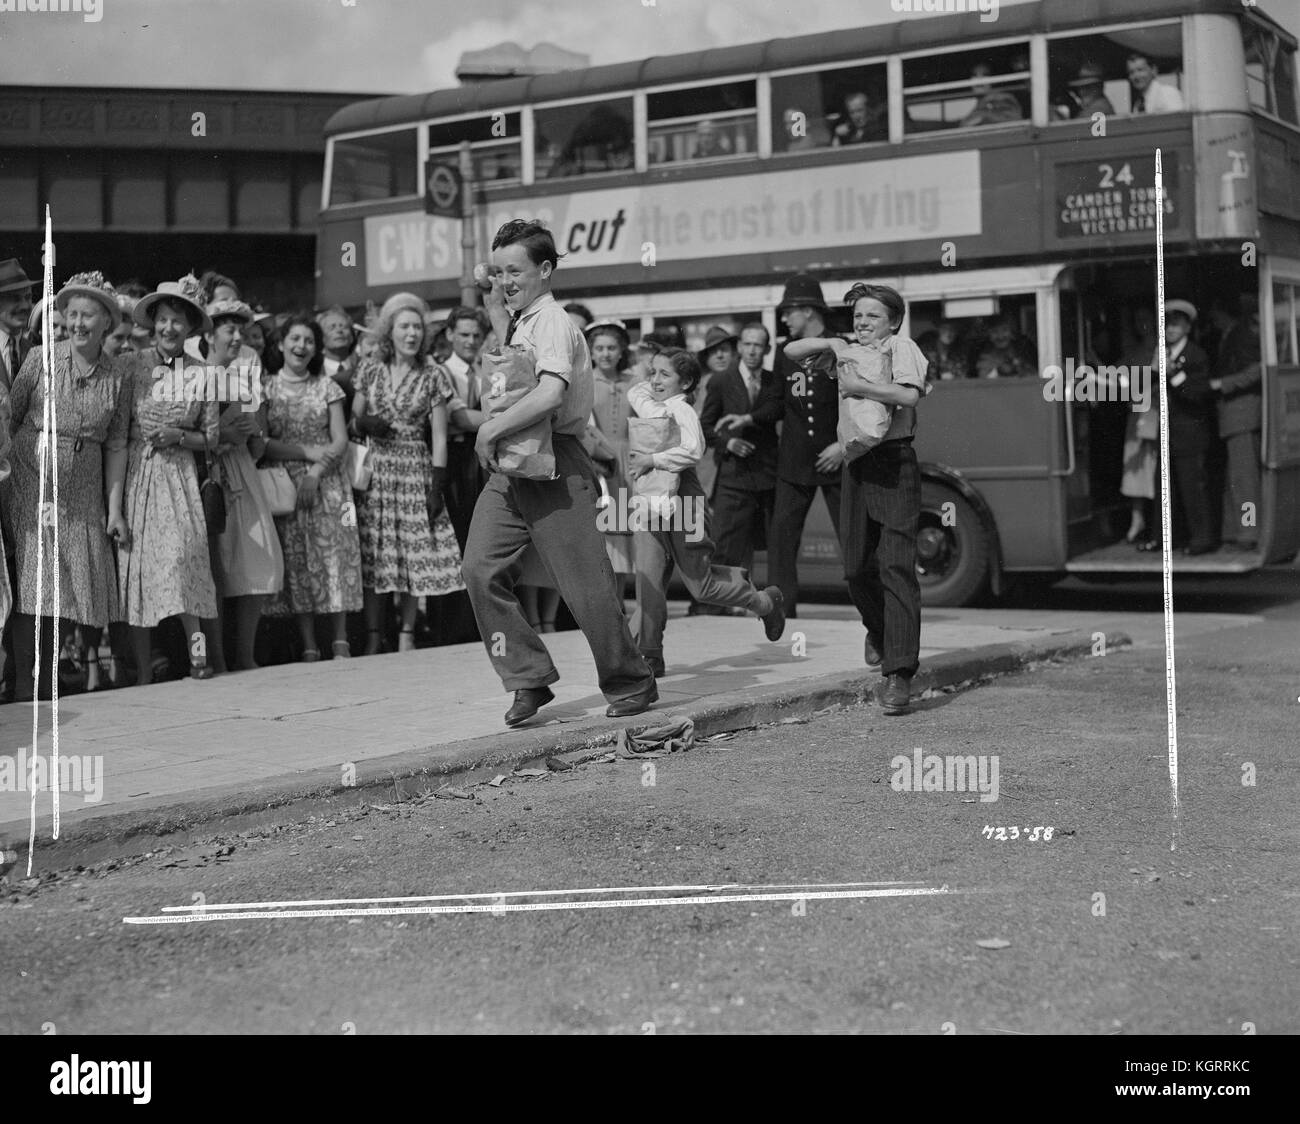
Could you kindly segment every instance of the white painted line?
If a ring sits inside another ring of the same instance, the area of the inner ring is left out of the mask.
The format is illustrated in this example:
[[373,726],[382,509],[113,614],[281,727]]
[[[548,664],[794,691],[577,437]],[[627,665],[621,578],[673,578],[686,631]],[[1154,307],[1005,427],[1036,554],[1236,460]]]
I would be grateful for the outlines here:
[[755,894],[720,895],[626,899],[602,899],[583,901],[561,901],[508,904],[501,900],[491,905],[428,905],[403,907],[317,910],[241,911],[230,913],[205,912],[122,918],[124,924],[182,924],[203,921],[242,921],[252,919],[433,915],[465,913],[495,913],[628,908],[667,905],[705,905],[770,901],[796,901],[949,895],[956,892],[945,886],[938,888],[895,888]]
[[1164,622],[1168,760],[1172,810],[1171,851],[1176,850],[1179,827],[1178,771],[1175,652],[1173,611],[1171,482],[1169,462],[1168,397],[1166,373],[1163,204],[1162,151],[1157,147],[1155,155],[1157,294],[1158,348],[1160,394],[1160,451],[1163,605]]
[[879,881],[875,882],[857,882],[802,884],[701,884],[506,891],[416,896],[334,899],[316,899],[253,903],[228,903],[161,907],[163,913],[192,912],[217,909],[222,910],[259,909],[423,902],[598,894],[635,893],[676,893],[687,892],[714,893],[722,891],[815,890],[880,887],[923,886],[922,882]]

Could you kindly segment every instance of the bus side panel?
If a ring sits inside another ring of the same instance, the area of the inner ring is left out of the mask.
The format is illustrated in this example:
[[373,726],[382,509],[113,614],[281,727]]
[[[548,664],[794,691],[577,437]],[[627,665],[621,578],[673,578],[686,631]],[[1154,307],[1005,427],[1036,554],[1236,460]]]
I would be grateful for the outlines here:
[[940,382],[918,408],[916,448],[919,461],[954,466],[987,501],[995,519],[1005,568],[1059,568],[1065,563],[1063,477],[1051,474],[1059,459],[1061,405],[1044,400],[1044,383],[1038,380],[971,379]]
[[375,291],[367,286],[366,249],[362,215],[354,218],[330,218],[322,220],[316,243],[316,290],[318,306],[325,307],[336,304],[351,307],[364,306],[367,299],[376,297]]
[[1266,519],[1265,538],[1266,562],[1288,561],[1300,550],[1300,367],[1266,367],[1264,384],[1266,397],[1265,412],[1267,420],[1263,473],[1263,515]]

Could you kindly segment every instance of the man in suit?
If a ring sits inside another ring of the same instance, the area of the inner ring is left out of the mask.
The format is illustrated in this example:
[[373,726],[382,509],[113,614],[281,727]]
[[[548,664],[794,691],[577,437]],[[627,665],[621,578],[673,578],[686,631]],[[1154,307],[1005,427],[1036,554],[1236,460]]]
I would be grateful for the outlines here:
[[[718,471],[712,505],[716,562],[751,570],[756,549],[766,549],[775,498],[778,439],[776,427],[783,406],[773,370],[762,367],[771,342],[764,325],[755,322],[744,325],[739,338],[739,365],[712,380],[701,418],[705,441],[713,449]],[[709,334],[725,331],[714,327]]]
[[[782,400],[776,488],[769,551],[769,582],[783,590],[787,619],[796,617],[798,591],[797,558],[808,512],[820,487],[838,538],[839,530],[843,453],[838,441],[839,392],[832,366],[828,371],[806,370],[779,350],[774,363],[775,383]],[[829,337],[825,321],[827,310],[818,280],[808,273],[798,273],[788,280],[779,311],[792,340]]]
[[1210,386],[1217,398],[1218,432],[1224,442],[1227,459],[1227,478],[1233,525],[1236,529],[1234,549],[1248,552],[1257,548],[1262,414],[1260,334],[1258,300],[1252,293],[1241,297],[1242,319],[1232,317],[1230,309],[1220,309],[1222,334]]
[[32,293],[33,283],[27,276],[16,258],[0,262],[0,380],[6,390],[10,389],[28,350],[25,335],[32,306]]

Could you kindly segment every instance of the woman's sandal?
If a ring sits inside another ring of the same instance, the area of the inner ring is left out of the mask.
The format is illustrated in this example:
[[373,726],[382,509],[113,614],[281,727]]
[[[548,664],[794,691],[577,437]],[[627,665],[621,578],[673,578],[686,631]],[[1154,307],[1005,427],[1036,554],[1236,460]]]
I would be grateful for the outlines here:
[[302,650],[301,662],[318,662],[320,659],[320,653],[318,649],[312,648]]
[[197,680],[205,680],[213,678],[216,670],[205,662],[199,663],[191,660],[190,669],[190,678]]
[[399,633],[398,652],[410,651],[415,649],[414,634],[414,629],[401,629]]
[[368,640],[364,654],[368,656],[382,653],[383,648],[382,635],[382,629],[367,629]]
[[351,658],[351,653],[349,641],[343,641],[334,641],[332,647],[332,653],[335,658]]

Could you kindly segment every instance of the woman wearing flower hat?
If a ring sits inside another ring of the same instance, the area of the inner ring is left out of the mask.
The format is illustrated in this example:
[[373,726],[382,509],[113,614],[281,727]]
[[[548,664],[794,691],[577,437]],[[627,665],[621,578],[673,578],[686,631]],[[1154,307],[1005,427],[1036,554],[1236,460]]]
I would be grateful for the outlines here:
[[251,308],[240,300],[222,299],[206,305],[207,326],[199,347],[208,366],[225,371],[229,402],[219,414],[219,443],[213,463],[226,495],[226,525],[224,533],[212,537],[209,550],[217,595],[217,614],[208,638],[208,652],[217,674],[226,671],[222,621],[228,609],[235,617],[236,666],[240,671],[257,668],[254,653],[257,628],[267,597],[280,593],[284,579],[284,559],[271,509],[255,466],[267,448],[268,410],[256,355],[243,344],[243,332],[254,317]]
[[123,614],[131,629],[139,686],[152,681],[151,641],[153,628],[169,617],[179,616],[187,639],[192,678],[205,679],[213,675],[205,644],[194,644],[201,628],[214,636],[218,606],[194,453],[209,454],[218,447],[219,404],[201,394],[187,394],[175,371],[188,337],[211,328],[211,321],[197,301],[199,284],[193,276],[163,284],[136,304],[131,315],[136,324],[151,331],[155,345],[140,353],[132,384],[132,406],[124,507],[130,530],[130,547],[119,551],[119,590]]
[[315,637],[315,615],[329,615],[333,629],[333,655],[337,658],[352,655],[347,638],[347,613],[362,609],[361,556],[351,486],[343,466],[348,437],[343,408],[344,391],[336,381],[323,373],[324,341],[319,323],[307,315],[292,316],[281,333],[285,367],[267,381],[269,432],[266,457],[284,463],[297,489],[297,506],[293,514],[277,519],[286,564],[281,608],[296,616],[303,647],[303,662],[314,662],[320,656]]
[[[136,355],[109,358],[103,351],[103,337],[115,327],[121,314],[112,288],[99,272],[75,275],[57,294],[54,305],[65,317],[70,339],[53,345],[52,382],[58,432],[51,444],[58,468],[58,506],[48,465],[43,497],[40,490],[40,456],[45,394],[40,348],[30,352],[11,390],[13,517],[18,582],[18,612],[14,636],[17,677],[15,701],[30,700],[35,687],[33,617],[59,617],[65,635],[79,625],[91,653],[97,652],[103,627],[121,618],[113,545],[130,546],[129,528],[122,509],[131,403],[129,386]],[[86,689],[92,691],[99,687],[100,667],[93,654],[87,666]],[[42,533],[45,571],[40,603],[36,603],[38,557]],[[54,519],[58,519],[60,591],[55,598]],[[42,639],[42,652],[47,654],[53,641],[51,620]]]
[[[427,352],[432,334],[425,329],[425,303],[411,293],[398,293],[385,302],[378,321],[379,359],[363,362],[356,371],[352,426],[371,440],[373,472],[368,490],[358,496],[357,516],[368,638],[366,654],[376,654],[381,648],[381,614],[392,593],[400,594],[399,652],[414,648],[414,628],[420,597],[439,597],[465,589],[460,573],[461,553],[441,496],[446,477],[448,403],[456,394],[446,370],[432,362]],[[432,451],[424,438],[431,435]]]

